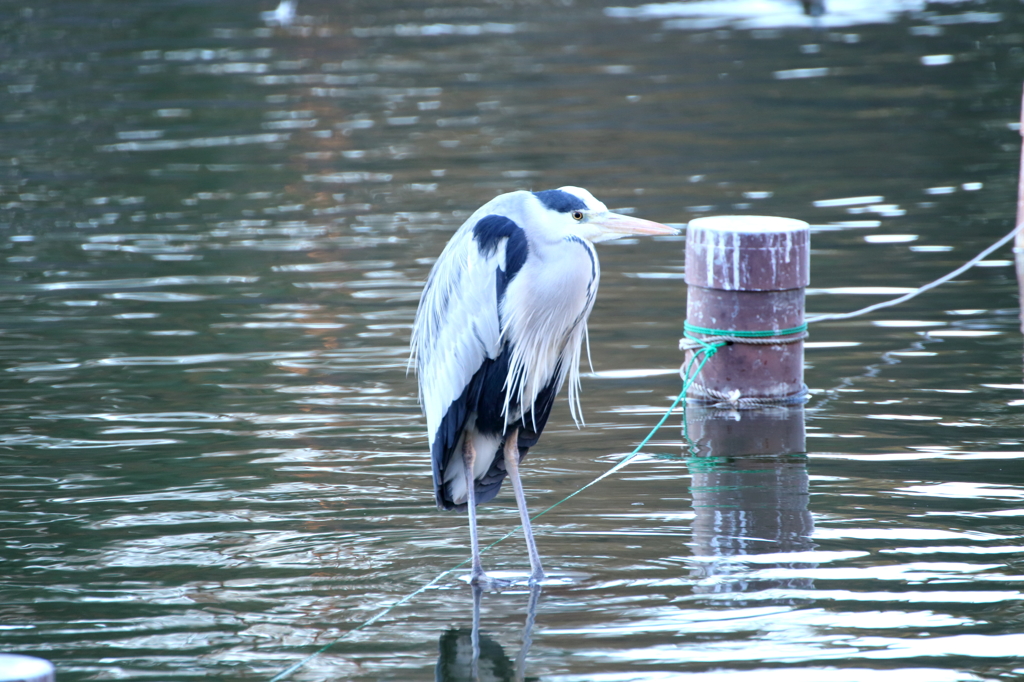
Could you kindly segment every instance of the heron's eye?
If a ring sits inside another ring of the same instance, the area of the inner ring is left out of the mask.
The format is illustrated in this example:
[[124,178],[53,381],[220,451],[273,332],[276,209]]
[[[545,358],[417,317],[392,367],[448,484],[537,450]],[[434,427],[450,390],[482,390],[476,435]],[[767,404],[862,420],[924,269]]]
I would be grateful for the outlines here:
[[582,211],[578,210],[574,210],[573,212],[572,210],[571,216],[574,220],[579,221],[583,220],[584,215]]

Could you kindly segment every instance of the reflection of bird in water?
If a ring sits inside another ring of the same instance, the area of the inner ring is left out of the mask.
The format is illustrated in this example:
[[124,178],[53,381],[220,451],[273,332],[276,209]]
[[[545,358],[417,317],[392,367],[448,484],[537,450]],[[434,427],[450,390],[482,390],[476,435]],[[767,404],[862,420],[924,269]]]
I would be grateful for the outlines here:
[[457,230],[434,265],[422,294],[412,336],[413,359],[417,367],[420,403],[426,415],[436,501],[439,509],[468,509],[472,550],[472,582],[489,581],[480,564],[475,507],[495,497],[506,475],[511,478],[524,529],[531,566],[531,582],[544,576],[533,536],[517,466],[536,443],[545,426],[554,398],[568,377],[571,414],[579,421],[579,358],[598,285],[600,271],[594,243],[632,234],[671,235],[677,231],[664,225],[613,213],[583,188],[567,187],[534,193],[521,191],[500,195],[481,207]]
[[461,628],[451,628],[441,635],[439,642],[439,654],[435,672],[435,682],[524,682],[538,678],[524,678],[526,657],[532,642],[532,632],[540,591],[539,585],[532,588],[522,639],[522,648],[514,663],[506,655],[502,646],[490,637],[480,632],[480,604],[482,592],[480,586],[474,586],[473,625],[471,629]]
[[816,18],[824,15],[826,11],[824,0],[801,0],[805,15]]
[[503,647],[486,634],[479,634],[479,656],[474,662],[472,630],[464,628],[451,628],[442,635],[439,641],[439,656],[435,672],[435,681],[440,682],[488,682],[492,681],[511,682],[515,679],[514,666],[505,653]]
[[262,20],[269,25],[286,26],[290,25],[294,20],[296,16],[297,4],[297,0],[280,0],[279,4],[275,10],[262,12],[260,14]]

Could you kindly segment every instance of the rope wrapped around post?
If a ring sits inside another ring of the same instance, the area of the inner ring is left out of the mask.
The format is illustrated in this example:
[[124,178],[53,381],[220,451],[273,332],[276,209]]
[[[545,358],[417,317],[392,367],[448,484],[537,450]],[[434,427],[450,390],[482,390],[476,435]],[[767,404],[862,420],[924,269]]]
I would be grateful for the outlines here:
[[[705,361],[722,347],[733,344],[768,345],[791,344],[801,341],[808,337],[807,324],[780,330],[725,330],[700,327],[684,321],[684,337],[679,340],[679,350],[698,351],[692,358],[680,367],[680,376],[700,399],[715,401],[709,406],[719,408],[746,409],[761,407],[798,404],[805,402],[810,390],[803,384],[803,390],[796,394],[778,398],[772,397],[744,397],[738,389],[727,392],[716,390],[696,383],[696,375],[691,373],[690,367],[697,354],[705,354]],[[693,334],[699,334],[707,338],[699,338]]]
[[[794,343],[808,337],[807,323],[790,329],[752,331],[711,329],[693,325],[688,321],[684,321],[684,338],[680,339],[679,344],[680,350],[693,350],[709,343],[723,342],[727,344],[738,343],[744,343],[754,345],[773,345]],[[711,338],[698,339],[691,334],[700,334]]]

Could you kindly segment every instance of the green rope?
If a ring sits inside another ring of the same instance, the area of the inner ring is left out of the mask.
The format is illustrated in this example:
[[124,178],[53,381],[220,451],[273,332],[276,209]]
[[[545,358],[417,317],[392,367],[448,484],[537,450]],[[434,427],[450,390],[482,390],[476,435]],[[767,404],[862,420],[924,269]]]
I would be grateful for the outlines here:
[[[631,461],[635,458],[665,423],[675,409],[685,397],[688,390],[707,362],[726,342],[707,343],[696,339],[692,339],[702,346],[691,357],[682,373],[683,377],[683,388],[659,421],[641,442],[627,455],[609,469],[590,482],[551,506],[531,516],[531,520],[535,520],[625,467]],[[431,587],[439,583],[442,579],[470,562],[472,558],[468,558],[453,567],[444,571],[423,586],[397,600],[362,623],[334,639],[303,659],[290,666],[271,678],[270,682],[279,682],[304,666],[309,662],[335,645],[376,622],[398,607],[408,602]],[[495,541],[481,549],[481,554],[511,537],[521,529],[521,524],[516,527]]]
[[[694,382],[708,360],[722,347],[729,344],[725,341],[708,343],[692,335],[687,327],[693,327],[684,321],[684,337],[694,342],[700,346],[694,353],[681,372],[683,380],[683,389],[681,395],[685,395]],[[692,442],[689,437],[687,419],[683,418],[683,436],[692,451]],[[695,372],[691,373],[691,368],[699,355],[703,357]]]
[[[590,482],[551,506],[532,516],[531,521],[536,519],[576,496],[624,467],[635,458],[663,425],[678,405],[685,397],[688,390],[707,362],[719,349],[728,344],[724,342],[708,343],[698,341],[703,346],[694,353],[688,362],[683,374],[683,386],[681,391],[659,421],[641,442],[627,455],[605,472]],[[484,548],[483,552],[510,537],[520,530],[523,526],[519,525],[497,540]],[[698,359],[696,369],[690,374],[694,364]]]
[[807,331],[808,327],[806,323],[796,327],[786,329],[776,330],[745,331],[741,330],[724,330],[701,327],[692,324],[688,321],[684,321],[684,331],[689,333],[683,333],[688,338],[695,341],[698,341],[688,334],[691,333],[701,334],[707,336],[730,336],[740,338],[767,338],[797,334]]

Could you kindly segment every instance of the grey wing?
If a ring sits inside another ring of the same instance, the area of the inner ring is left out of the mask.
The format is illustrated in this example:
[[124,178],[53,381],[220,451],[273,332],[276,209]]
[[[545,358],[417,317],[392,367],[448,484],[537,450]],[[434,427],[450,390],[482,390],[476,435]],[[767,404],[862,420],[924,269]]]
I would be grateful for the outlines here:
[[471,219],[457,231],[435,264],[423,291],[413,330],[413,354],[419,382],[419,398],[427,423],[428,438],[434,462],[435,485],[439,484],[446,458],[461,435],[467,416],[466,394],[475,376],[488,360],[494,360],[502,351],[502,337],[498,306],[497,286],[505,267],[505,243],[488,252],[481,251],[473,237],[475,220]]

